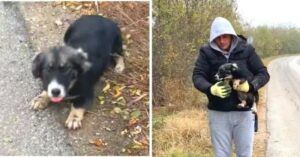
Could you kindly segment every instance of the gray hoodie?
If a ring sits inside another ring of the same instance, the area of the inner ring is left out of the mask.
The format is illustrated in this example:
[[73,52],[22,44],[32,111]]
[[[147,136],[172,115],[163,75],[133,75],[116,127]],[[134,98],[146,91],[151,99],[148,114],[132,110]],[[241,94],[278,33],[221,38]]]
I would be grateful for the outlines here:
[[[230,22],[226,19],[222,17],[219,17],[215,18],[211,26],[210,36],[209,43],[210,41],[210,46],[214,49],[220,52],[226,56],[224,57],[228,58],[233,49],[237,46],[238,40],[237,34],[236,33]],[[215,41],[216,38],[224,34],[229,34],[233,36],[233,40],[231,44],[231,46],[229,52],[222,50],[218,47]],[[228,55],[225,55],[226,53]]]

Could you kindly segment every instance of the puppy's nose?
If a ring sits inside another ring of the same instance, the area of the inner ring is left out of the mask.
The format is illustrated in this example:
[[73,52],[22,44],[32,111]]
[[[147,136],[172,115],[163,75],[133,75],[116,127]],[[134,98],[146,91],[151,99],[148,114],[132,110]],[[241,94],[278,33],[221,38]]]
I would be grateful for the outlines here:
[[51,90],[52,95],[55,97],[59,96],[61,92],[60,89],[56,88],[55,88]]

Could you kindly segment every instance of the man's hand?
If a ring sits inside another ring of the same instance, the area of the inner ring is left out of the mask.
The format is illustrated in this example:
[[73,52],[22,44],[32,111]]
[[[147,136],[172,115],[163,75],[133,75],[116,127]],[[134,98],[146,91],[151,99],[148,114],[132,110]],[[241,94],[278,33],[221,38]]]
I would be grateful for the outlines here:
[[232,90],[230,86],[225,84],[223,81],[219,81],[221,82],[218,82],[210,87],[210,90],[211,94],[217,96],[221,98],[225,98],[229,96],[231,92],[231,90]]
[[249,92],[250,88],[250,86],[247,80],[241,84],[237,86],[236,90],[238,91],[245,92]]

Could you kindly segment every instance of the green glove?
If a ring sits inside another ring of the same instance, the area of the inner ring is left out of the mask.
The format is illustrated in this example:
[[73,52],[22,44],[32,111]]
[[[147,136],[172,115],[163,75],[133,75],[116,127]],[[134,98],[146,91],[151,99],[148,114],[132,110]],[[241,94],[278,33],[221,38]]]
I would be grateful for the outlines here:
[[237,86],[236,90],[239,91],[243,92],[247,92],[251,89],[250,88],[248,81],[247,80],[241,84]]
[[231,92],[231,88],[228,84],[227,86],[223,81],[219,81],[221,82],[218,82],[210,87],[210,90],[211,94],[217,96],[221,98],[225,98],[229,96]]

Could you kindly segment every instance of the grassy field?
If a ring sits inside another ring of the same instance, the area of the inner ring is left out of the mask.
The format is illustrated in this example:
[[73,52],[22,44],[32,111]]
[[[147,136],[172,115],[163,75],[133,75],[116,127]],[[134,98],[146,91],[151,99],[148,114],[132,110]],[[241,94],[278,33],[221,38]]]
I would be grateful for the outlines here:
[[[187,89],[183,90],[181,88],[181,92],[186,91],[182,96],[191,95],[197,95],[199,101],[196,105],[194,98],[192,102],[188,99],[180,98],[181,100],[185,100],[185,102],[181,102],[180,105],[160,107],[154,108],[153,128],[154,138],[153,144],[154,156],[159,157],[213,157],[213,152],[209,133],[207,115],[207,110],[206,106],[207,102],[206,96],[193,89],[189,89],[191,93],[186,93]],[[255,133],[254,150],[254,157],[264,157],[266,148],[268,134],[266,127],[266,87],[259,90],[260,100],[258,105],[259,127],[259,131]],[[267,66],[270,62],[279,57],[269,57],[263,59],[264,64]],[[180,91],[173,88],[171,91],[180,95]]]

